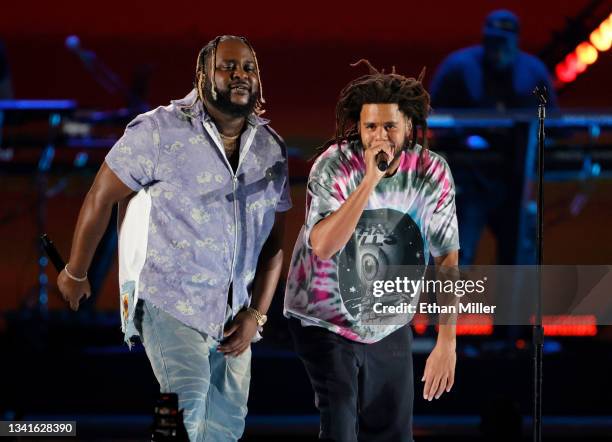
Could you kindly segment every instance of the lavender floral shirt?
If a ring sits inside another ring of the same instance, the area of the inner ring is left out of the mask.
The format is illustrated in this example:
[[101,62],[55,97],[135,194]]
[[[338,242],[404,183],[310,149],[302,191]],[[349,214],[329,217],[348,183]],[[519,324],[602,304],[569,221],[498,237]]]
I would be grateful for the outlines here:
[[[146,192],[150,198],[148,214],[141,227],[147,230],[144,263],[134,281],[122,281],[122,315],[127,339],[135,332],[132,323],[135,296],[147,300],[184,323],[217,339],[221,339],[227,311],[229,285],[233,283],[232,315],[249,304],[258,257],[274,223],[276,211],[287,211],[291,206],[289,193],[286,149],[281,139],[268,125],[268,121],[252,115],[248,117],[248,125],[241,138],[239,164],[235,174],[226,158],[218,131],[193,90],[185,98],[138,116],[128,126],[124,134],[107,155],[106,163],[119,179],[136,192]],[[135,287],[135,292],[129,297],[129,287]]]

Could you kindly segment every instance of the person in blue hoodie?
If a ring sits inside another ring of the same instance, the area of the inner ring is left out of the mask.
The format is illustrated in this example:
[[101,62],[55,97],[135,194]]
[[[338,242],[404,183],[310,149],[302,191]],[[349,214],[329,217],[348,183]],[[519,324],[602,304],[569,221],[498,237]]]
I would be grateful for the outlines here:
[[[452,53],[441,63],[434,76],[430,89],[433,110],[452,109],[493,111],[500,112],[532,109],[535,115],[537,101],[532,93],[536,86],[546,86],[549,96],[548,109],[557,108],[557,101],[547,68],[538,58],[519,49],[519,20],[515,14],[506,10],[492,11],[486,18],[483,27],[483,39],[481,44],[460,49]],[[489,225],[497,240],[498,264],[517,264],[518,219],[522,186],[520,177],[513,165],[517,154],[514,137],[507,135],[499,133],[488,139],[487,143],[503,154],[505,160],[500,164],[489,164],[483,168],[475,164],[465,165],[453,165],[457,190],[457,214],[459,221],[459,235],[462,239],[461,264],[473,264],[480,237],[485,226]]]

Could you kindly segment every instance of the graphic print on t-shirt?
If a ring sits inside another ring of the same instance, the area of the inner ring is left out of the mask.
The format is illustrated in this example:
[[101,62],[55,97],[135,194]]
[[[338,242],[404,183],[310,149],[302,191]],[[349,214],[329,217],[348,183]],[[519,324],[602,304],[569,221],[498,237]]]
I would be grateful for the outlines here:
[[[425,271],[424,252],[424,242],[419,227],[409,215],[392,209],[365,210],[358,222],[355,232],[339,256],[338,261],[338,271],[340,295],[345,306],[350,314],[363,320],[367,318],[361,316],[359,312],[371,313],[374,302],[382,302],[386,305],[395,305],[399,302],[411,302],[411,297],[392,294],[386,294],[382,297],[377,298],[373,296],[373,282],[393,280],[399,276],[420,279]],[[409,266],[400,272],[398,266]]]

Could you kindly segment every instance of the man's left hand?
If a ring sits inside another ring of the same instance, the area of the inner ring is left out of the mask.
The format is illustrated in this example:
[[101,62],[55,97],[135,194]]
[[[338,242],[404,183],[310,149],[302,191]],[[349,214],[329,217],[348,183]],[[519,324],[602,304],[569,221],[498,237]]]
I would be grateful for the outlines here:
[[256,333],[258,328],[257,322],[252,315],[244,311],[238,313],[230,325],[224,332],[225,339],[218,348],[218,351],[223,353],[227,356],[232,356],[236,357],[243,353],[250,345],[252,340]]
[[425,382],[423,396],[425,400],[431,401],[433,398],[438,399],[444,391],[449,393],[454,383],[456,361],[455,341],[438,340],[434,348],[426,361],[425,371],[421,381]]

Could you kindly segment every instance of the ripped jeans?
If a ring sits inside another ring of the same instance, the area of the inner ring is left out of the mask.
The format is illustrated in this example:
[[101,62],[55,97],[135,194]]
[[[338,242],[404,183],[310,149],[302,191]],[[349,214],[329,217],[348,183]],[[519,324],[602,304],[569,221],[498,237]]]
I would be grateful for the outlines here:
[[216,350],[219,342],[205,334],[187,326],[151,303],[141,300],[137,306],[134,321],[155,375],[160,385],[161,392],[178,393],[179,409],[184,409],[184,423],[191,442],[200,442],[235,441],[240,438],[244,430],[250,379],[251,347],[239,356],[225,358],[223,354]]

